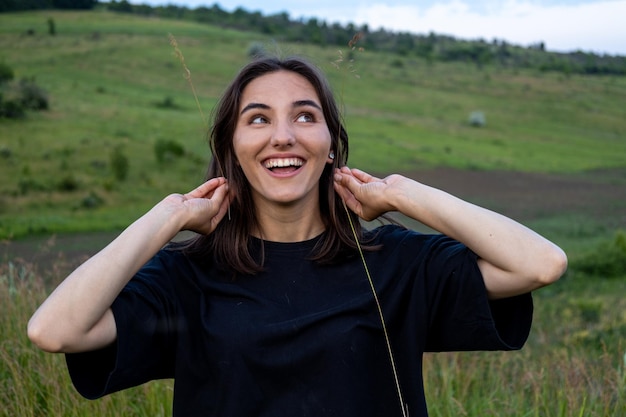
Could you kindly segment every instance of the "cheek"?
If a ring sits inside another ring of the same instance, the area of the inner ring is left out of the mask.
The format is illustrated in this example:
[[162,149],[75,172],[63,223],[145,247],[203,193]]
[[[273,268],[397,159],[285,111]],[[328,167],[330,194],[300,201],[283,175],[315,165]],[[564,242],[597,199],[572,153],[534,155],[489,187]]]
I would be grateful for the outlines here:
[[233,161],[234,165],[241,173],[242,177],[247,181],[248,179],[248,175],[252,175],[254,168],[256,165],[255,152],[249,137],[244,140],[242,137],[235,136],[233,139]]
[[234,153],[236,158],[243,159],[243,157],[252,155],[256,153],[264,146],[265,138],[262,134],[252,129],[236,129],[233,135],[233,139],[232,140]]

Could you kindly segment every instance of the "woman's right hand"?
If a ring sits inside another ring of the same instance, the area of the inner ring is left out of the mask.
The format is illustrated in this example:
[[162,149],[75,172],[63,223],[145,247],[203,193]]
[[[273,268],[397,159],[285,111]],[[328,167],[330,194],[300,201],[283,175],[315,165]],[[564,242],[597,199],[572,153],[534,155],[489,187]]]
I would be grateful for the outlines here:
[[168,196],[159,204],[165,207],[172,215],[177,214],[181,216],[181,230],[188,230],[203,234],[208,234],[212,233],[228,211],[228,207],[231,201],[227,180],[222,177],[218,177],[209,180],[190,192],[185,194],[172,194]]

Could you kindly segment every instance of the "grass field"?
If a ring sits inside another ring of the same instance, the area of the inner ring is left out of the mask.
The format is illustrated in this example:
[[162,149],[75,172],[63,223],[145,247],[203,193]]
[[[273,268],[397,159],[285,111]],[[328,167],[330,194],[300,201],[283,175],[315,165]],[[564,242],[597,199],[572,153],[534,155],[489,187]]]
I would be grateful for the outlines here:
[[[535,319],[528,345],[520,352],[489,352],[426,354],[424,375],[430,415],[437,417],[467,416],[532,417],[622,417],[626,415],[626,297],[626,281],[624,277],[611,279],[571,273],[554,286],[538,291],[535,297]],[[55,283],[61,279],[68,260],[60,259],[44,271],[33,269],[32,265],[18,261],[4,263],[0,267],[0,335],[0,416],[74,416],[79,417],[132,415],[149,417],[171,415],[172,381],[156,381],[94,401],[83,400],[71,386],[63,356],[43,353],[32,346],[26,337],[25,327],[27,320]]]
[[[261,42],[267,50],[308,56],[327,72],[343,105],[352,145],[350,164],[381,173],[400,170],[409,171],[444,166],[464,169],[564,173],[577,173],[595,169],[626,167],[626,79],[617,77],[586,77],[519,71],[496,67],[477,68],[469,64],[429,64],[414,58],[355,51],[351,63],[347,46],[338,70],[332,63],[339,58],[339,51],[302,45],[275,44],[267,37],[186,22],[133,17],[102,12],[42,12],[0,15],[0,60],[14,68],[17,77],[35,77],[37,84],[48,91],[51,110],[30,114],[26,120],[0,120],[0,239],[41,233],[120,229],[166,194],[195,187],[201,179],[210,154],[205,140],[207,127],[197,108],[190,87],[167,36],[173,34],[182,50],[206,118],[228,81],[247,60],[250,47]],[[182,146],[186,155],[159,163],[154,150],[156,142],[172,141]],[[129,162],[126,181],[116,181],[110,159],[117,148]],[[472,111],[483,111],[487,124],[482,128],[469,127],[468,118]],[[56,21],[57,36],[48,36],[46,21],[50,17]]]
[[[336,49],[274,43],[269,37],[185,22],[134,17],[103,12],[37,12],[0,15],[0,60],[14,68],[17,77],[32,77],[49,93],[50,109],[19,120],[0,120],[0,240],[17,239],[16,245],[41,235],[120,230],[166,194],[193,189],[203,177],[209,154],[205,139],[207,124],[200,114],[179,61],[169,43],[168,34],[174,34],[191,72],[205,118],[235,71],[247,61],[251,46],[261,42],[268,50],[309,56],[327,72],[345,109],[345,118],[351,138],[350,164],[383,174],[397,171],[430,178],[432,182],[518,216],[565,248],[574,266],[560,282],[537,292],[535,323],[527,346],[519,353],[458,353],[427,355],[425,363],[425,378],[431,416],[626,416],[626,269],[612,276],[582,272],[576,265],[588,255],[608,264],[607,248],[619,247],[617,230],[626,228],[626,79],[622,77],[585,77],[465,64],[430,64],[416,58],[355,51],[353,63],[345,59],[337,69],[332,63],[341,55]],[[155,382],[94,402],[83,400],[72,390],[62,356],[39,353],[26,338],[25,324],[36,307],[79,259],[68,246],[42,248],[39,243],[27,243],[19,255],[0,256],[0,416],[116,416],[120,415],[161,416],[171,415],[172,382]],[[182,146],[185,154],[158,160],[154,145],[170,141]],[[111,158],[119,151],[129,162],[127,179],[116,178]],[[487,118],[484,128],[470,127],[467,119],[472,111],[482,111]],[[47,18],[56,20],[57,36],[47,35]],[[454,185],[446,182],[452,172],[457,172]]]

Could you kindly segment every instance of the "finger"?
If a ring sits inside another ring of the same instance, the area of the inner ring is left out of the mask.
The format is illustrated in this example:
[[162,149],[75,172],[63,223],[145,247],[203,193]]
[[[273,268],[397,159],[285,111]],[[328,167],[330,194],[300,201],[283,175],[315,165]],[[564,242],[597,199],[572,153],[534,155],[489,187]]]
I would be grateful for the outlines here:
[[354,178],[356,178],[355,177],[352,171],[353,170],[346,166],[343,166],[337,170],[339,174],[348,176]]
[[221,183],[213,192],[213,193],[210,198],[213,201],[217,204],[221,204],[225,201],[229,203],[230,202],[229,193],[229,187],[227,183]]
[[226,182],[225,178],[221,177],[216,177],[218,178],[213,178],[205,182],[193,190],[188,193],[184,195],[185,199],[194,198],[202,198],[207,196],[214,192],[219,186],[225,184]]
[[344,202],[349,209],[355,213],[359,214],[361,210],[361,204],[352,192],[347,188],[340,183],[335,181],[334,186],[335,190],[340,197]]
[[229,200],[225,198],[225,199],[222,200],[220,205],[218,211],[215,216],[212,217],[210,221],[211,225],[211,231],[215,230],[215,229],[219,223],[223,220],[226,215],[228,211],[228,208],[230,204]]
[[337,175],[336,183],[337,182],[343,187],[347,189],[352,194],[356,197],[360,194],[360,189],[365,183],[360,179],[355,176],[353,170],[348,170],[344,171],[343,168],[340,173],[335,175]]
[[381,179],[377,177],[371,175],[359,169],[355,168],[350,168],[344,165],[339,171],[339,173],[347,175],[357,180],[357,183],[360,184],[368,183],[370,182],[381,181]]
[[351,193],[341,182],[342,181],[335,181],[333,185],[335,190],[342,200],[346,201],[345,200],[350,197]]
[[357,169],[352,169],[351,171],[353,176],[363,182],[366,183],[374,181],[380,181],[380,179],[369,174],[364,171]]

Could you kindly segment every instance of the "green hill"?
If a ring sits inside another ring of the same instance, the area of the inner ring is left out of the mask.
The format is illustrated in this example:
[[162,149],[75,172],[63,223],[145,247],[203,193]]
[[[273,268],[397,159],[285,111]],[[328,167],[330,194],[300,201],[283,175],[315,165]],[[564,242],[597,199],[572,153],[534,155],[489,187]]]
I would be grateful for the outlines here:
[[[13,69],[17,78],[32,79],[49,94],[49,111],[27,113],[26,119],[0,119],[0,238],[47,232],[113,229],[123,227],[167,193],[189,190],[201,180],[210,154],[205,139],[209,114],[221,91],[254,50],[308,56],[327,72],[345,109],[345,117],[351,140],[350,165],[381,173],[447,166],[461,169],[567,173],[626,167],[626,78],[617,76],[584,76],[505,68],[493,64],[480,67],[469,63],[440,63],[390,54],[347,48],[321,47],[304,44],[275,44],[269,36],[220,28],[204,24],[99,11],[73,12],[48,11],[0,14],[0,61]],[[173,33],[182,52],[202,109],[201,116],[180,62],[167,36]],[[485,118],[482,128],[470,124],[470,115]],[[49,36],[47,22],[54,18],[56,34]]]

